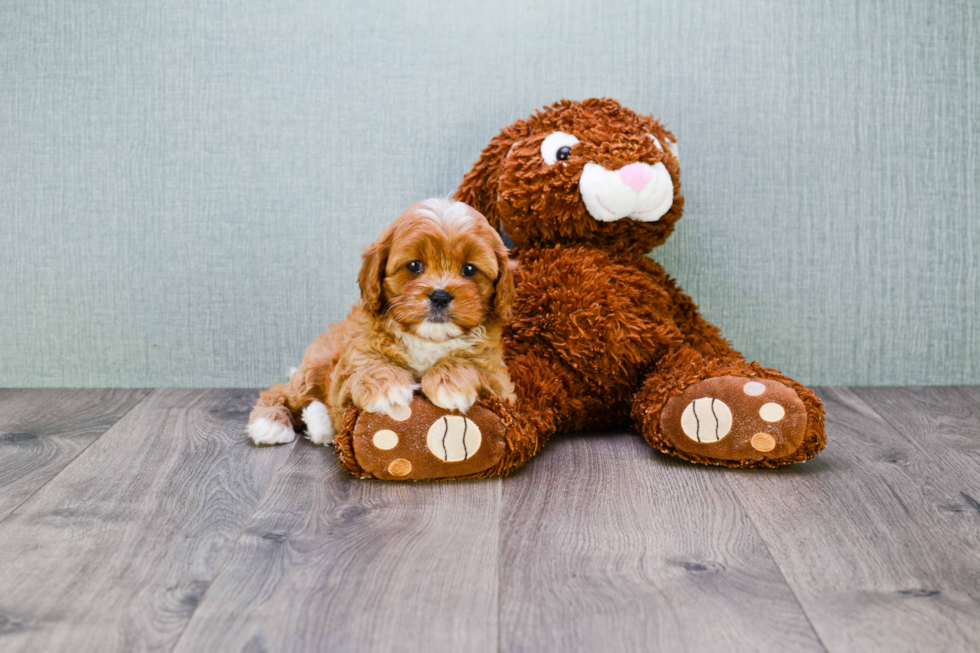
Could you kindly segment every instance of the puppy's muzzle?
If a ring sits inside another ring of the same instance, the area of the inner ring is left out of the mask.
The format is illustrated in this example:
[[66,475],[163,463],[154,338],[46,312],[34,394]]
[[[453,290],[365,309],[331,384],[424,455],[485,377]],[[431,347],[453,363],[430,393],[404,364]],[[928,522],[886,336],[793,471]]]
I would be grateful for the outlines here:
[[445,290],[439,289],[431,292],[428,297],[431,308],[431,312],[434,314],[443,314],[453,300],[452,294]]

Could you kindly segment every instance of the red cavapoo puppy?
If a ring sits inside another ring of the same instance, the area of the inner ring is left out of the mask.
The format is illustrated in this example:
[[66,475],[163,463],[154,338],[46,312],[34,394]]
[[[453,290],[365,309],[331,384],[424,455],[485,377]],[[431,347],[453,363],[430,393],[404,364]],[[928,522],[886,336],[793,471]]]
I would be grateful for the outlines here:
[[278,444],[292,441],[301,418],[313,443],[330,444],[344,409],[351,403],[361,410],[398,417],[406,412],[418,387],[435,406],[465,413],[481,395],[498,396],[514,402],[514,389],[503,360],[500,338],[502,328],[509,319],[514,290],[506,246],[484,216],[466,204],[454,200],[430,199],[413,205],[383,231],[378,240],[366,249],[358,278],[362,296],[345,321],[335,323],[309,347],[287,385],[275,385],[262,393],[249,419],[248,433],[256,444]]

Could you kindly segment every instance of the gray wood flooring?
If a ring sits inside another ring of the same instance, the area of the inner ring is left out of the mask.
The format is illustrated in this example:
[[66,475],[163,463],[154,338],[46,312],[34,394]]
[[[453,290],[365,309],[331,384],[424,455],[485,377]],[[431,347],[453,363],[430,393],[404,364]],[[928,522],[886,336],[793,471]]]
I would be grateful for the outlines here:
[[656,651],[980,651],[980,389],[971,386],[923,388],[825,388],[818,391],[828,407],[828,448],[816,461],[778,470],[732,470],[695,466],[660,455],[628,433],[559,436],[522,470],[509,478],[469,482],[404,484],[355,480],[337,466],[331,451],[302,442],[260,449],[246,444],[244,428],[255,390],[0,390],[0,651]]

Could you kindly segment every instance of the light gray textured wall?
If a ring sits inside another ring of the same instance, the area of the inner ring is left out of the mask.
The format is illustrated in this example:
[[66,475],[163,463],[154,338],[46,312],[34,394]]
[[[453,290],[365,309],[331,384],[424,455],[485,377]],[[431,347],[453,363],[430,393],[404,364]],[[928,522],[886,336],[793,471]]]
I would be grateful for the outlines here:
[[262,386],[282,378],[313,337],[355,301],[359,248],[417,198],[449,194],[498,128],[562,97],[611,96],[639,111],[663,117],[679,137],[687,211],[673,239],[654,254],[746,354],[813,384],[980,383],[980,275],[978,271],[980,188],[980,5],[976,2],[854,2],[850,0],[706,2],[424,1],[410,3],[247,0],[241,2],[4,0],[0,10],[0,386]]

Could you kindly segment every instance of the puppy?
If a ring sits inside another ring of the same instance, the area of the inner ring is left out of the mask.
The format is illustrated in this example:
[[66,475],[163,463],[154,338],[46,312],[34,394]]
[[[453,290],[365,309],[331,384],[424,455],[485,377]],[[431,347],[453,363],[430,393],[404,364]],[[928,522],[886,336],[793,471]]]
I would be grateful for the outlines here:
[[292,442],[302,417],[311,441],[318,444],[330,443],[345,408],[351,404],[364,411],[402,416],[418,388],[435,406],[464,413],[482,396],[496,396],[514,402],[514,389],[502,357],[501,330],[510,318],[514,286],[505,245],[483,215],[464,203],[432,198],[413,205],[383,231],[377,242],[366,248],[358,279],[362,296],[345,321],[334,324],[311,345],[288,383],[264,390],[249,419],[248,434],[257,445]]

